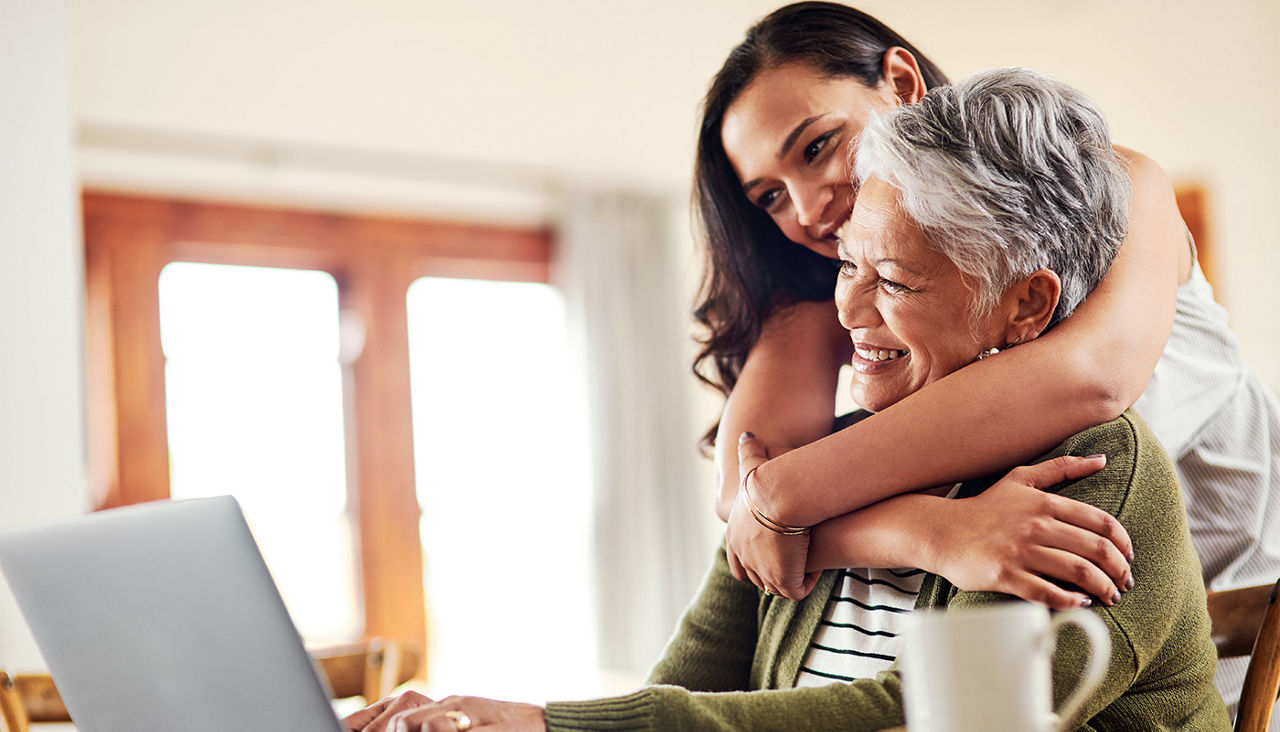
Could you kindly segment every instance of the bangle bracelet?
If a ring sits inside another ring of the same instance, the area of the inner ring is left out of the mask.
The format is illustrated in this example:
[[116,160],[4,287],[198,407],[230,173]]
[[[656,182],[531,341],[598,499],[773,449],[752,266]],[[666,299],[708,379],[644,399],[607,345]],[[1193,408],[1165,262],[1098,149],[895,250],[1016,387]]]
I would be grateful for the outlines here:
[[760,511],[751,498],[748,488],[748,481],[759,465],[749,470],[743,478],[740,489],[745,503],[753,517],[761,526],[776,533],[789,536],[801,535],[809,533],[809,527],[794,527],[783,524],[770,518]]

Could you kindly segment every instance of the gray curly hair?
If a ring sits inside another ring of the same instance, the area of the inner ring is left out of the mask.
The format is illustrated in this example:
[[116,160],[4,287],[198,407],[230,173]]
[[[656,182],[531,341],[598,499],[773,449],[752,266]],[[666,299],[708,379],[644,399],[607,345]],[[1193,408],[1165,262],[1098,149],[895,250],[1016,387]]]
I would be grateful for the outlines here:
[[1062,292],[1049,326],[1064,320],[1104,277],[1126,233],[1131,192],[1126,166],[1111,144],[1108,126],[1100,109],[1080,91],[1028,69],[1010,67],[982,71],[953,84],[931,89],[918,104],[902,106],[871,121],[862,132],[856,153],[855,176],[859,183],[872,175],[897,187],[899,205],[922,229],[932,244],[967,276],[975,293],[975,318],[990,312],[1009,285],[1039,269],[1053,270],[1061,280]]

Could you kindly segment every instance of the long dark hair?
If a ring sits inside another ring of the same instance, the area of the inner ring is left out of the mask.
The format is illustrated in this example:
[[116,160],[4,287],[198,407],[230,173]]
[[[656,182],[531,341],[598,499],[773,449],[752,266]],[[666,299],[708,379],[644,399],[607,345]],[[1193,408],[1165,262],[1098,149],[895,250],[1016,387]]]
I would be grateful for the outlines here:
[[[830,77],[854,77],[870,88],[880,84],[884,55],[891,47],[901,47],[914,54],[928,88],[948,83],[941,71],[901,36],[871,16],[850,7],[830,2],[800,2],[778,9],[749,29],[743,42],[734,48],[713,80],[704,101],[694,173],[694,209],[704,236],[706,264],[694,316],[705,332],[692,368],[697,377],[727,395],[735,386],[747,355],[758,339],[765,319],[777,309],[799,301],[819,301],[832,299],[838,263],[788,240],[767,214],[747,199],[725,152],[720,132],[726,110],[759,73],[786,63],[801,62]],[[703,447],[713,446],[717,423],[702,438]]]

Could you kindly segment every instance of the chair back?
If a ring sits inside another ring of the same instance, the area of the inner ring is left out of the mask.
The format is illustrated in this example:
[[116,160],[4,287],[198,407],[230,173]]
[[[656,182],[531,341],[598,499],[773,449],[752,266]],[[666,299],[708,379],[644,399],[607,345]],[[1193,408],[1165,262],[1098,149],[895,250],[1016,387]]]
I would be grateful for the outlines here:
[[396,687],[414,678],[421,664],[421,654],[412,644],[390,639],[375,638],[365,642],[313,649],[311,654],[327,678],[333,699],[339,699],[360,696],[369,704],[391,694]]
[[3,721],[3,732],[28,732],[32,723],[57,722],[66,723],[72,721],[50,676],[46,674],[21,674],[10,677],[6,672],[0,670],[0,717]]
[[1280,689],[1280,604],[1277,599],[1280,581],[1272,585],[1208,592],[1208,607],[1212,629],[1212,636],[1220,658],[1250,656],[1235,722],[1237,732],[1265,732],[1269,729],[1272,715]]

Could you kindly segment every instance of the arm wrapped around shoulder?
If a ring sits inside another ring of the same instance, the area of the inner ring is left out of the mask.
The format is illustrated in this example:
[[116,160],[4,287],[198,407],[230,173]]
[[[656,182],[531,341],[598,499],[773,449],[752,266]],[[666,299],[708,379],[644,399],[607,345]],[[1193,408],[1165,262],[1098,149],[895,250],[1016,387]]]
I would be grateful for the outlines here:
[[[1169,459],[1141,419],[1130,410],[1118,418],[1070,437],[1043,460],[1065,455],[1107,454],[1108,462],[1102,471],[1059,487],[1059,494],[1102,508],[1116,517],[1131,535],[1135,556],[1131,567],[1135,585],[1109,608],[1096,602],[1092,610],[1110,629],[1112,650],[1107,676],[1074,723],[1104,729],[1123,729],[1183,727],[1201,729],[1230,727],[1224,705],[1212,682],[1216,667],[1216,652],[1210,636],[1205,594],[1198,559],[1192,547],[1181,490]],[[1067,628],[1060,639],[1053,660],[1055,706],[1070,692],[1085,665],[1088,643],[1076,628]],[[1006,595],[958,591],[941,577],[929,576],[922,588],[920,606],[955,607],[1009,601]]]

